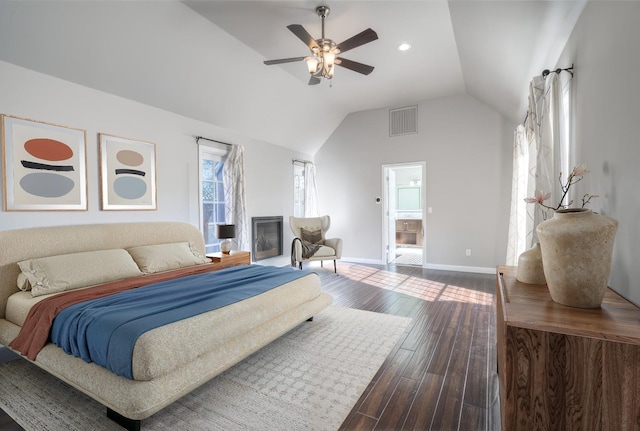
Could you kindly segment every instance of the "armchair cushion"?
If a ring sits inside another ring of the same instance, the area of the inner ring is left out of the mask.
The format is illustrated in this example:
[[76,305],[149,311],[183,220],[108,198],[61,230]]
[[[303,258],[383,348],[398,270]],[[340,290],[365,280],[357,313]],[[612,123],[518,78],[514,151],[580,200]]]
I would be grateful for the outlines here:
[[301,239],[310,243],[315,244],[324,244],[325,242],[323,238],[322,232],[320,229],[312,231],[308,230],[304,228],[301,228]]
[[336,259],[336,252],[334,248],[327,246],[322,245],[316,252],[311,259],[315,258],[316,259],[326,258],[331,259]]

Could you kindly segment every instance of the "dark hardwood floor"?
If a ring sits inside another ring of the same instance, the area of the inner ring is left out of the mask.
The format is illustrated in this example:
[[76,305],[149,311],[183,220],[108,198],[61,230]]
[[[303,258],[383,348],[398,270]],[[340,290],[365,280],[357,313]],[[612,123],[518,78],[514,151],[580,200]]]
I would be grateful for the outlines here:
[[491,431],[500,430],[498,385],[496,365],[495,321],[493,307],[495,284],[495,275],[429,270],[408,266],[377,266],[342,263],[338,267],[339,277],[326,270],[321,272],[323,289],[334,295],[334,305],[410,317],[413,321],[342,425],[341,430],[430,430]]
[[[430,270],[409,266],[384,266],[355,264],[339,262],[337,275],[329,268],[314,267],[321,276],[323,289],[334,296],[334,305],[408,317],[413,319],[409,327],[341,426],[340,430],[433,430],[492,431],[500,429],[498,387],[496,369],[495,322],[493,310],[495,275]],[[0,410],[0,431],[23,430]]]

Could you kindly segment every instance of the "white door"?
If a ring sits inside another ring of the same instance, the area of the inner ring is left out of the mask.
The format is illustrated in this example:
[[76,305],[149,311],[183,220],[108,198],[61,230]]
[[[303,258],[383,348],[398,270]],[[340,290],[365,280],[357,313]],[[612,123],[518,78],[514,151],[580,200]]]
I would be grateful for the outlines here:
[[396,237],[395,224],[396,192],[395,171],[385,166],[383,174],[385,179],[384,196],[384,225],[386,228],[386,263],[389,263],[396,259]]

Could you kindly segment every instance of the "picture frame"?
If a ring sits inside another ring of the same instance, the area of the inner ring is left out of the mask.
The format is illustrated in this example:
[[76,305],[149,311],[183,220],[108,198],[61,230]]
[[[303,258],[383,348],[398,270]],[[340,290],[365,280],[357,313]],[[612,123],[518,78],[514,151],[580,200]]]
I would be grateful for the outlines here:
[[86,130],[1,114],[2,134],[3,207],[5,211],[64,211],[68,210],[87,211],[87,207]]
[[156,147],[154,143],[126,138],[104,133],[99,133],[100,174],[101,190],[101,210],[157,210],[156,172]]

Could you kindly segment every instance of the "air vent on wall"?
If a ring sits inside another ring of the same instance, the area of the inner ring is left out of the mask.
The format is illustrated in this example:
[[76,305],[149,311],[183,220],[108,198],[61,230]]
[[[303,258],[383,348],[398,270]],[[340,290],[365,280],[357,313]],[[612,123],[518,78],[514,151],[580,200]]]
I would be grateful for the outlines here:
[[389,136],[392,137],[410,134],[417,134],[417,106],[406,107],[393,109],[389,110]]

